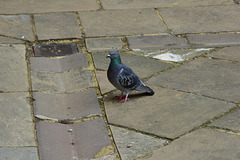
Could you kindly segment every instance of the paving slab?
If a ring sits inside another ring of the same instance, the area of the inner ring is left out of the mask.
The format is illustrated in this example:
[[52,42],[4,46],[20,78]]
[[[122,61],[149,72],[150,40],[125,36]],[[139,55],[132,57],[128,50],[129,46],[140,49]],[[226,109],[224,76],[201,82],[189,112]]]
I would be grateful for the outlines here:
[[191,44],[192,45],[196,47],[218,47],[227,46],[240,45],[240,34],[208,34],[206,35],[188,35],[187,37],[189,41]]
[[188,132],[195,127],[199,126],[204,123],[213,118],[227,111],[235,106],[235,104],[224,102],[192,94],[180,92],[155,86],[148,86],[156,92],[153,96],[146,96],[145,94],[131,93],[129,97],[131,99],[125,103],[118,102],[114,97],[120,95],[120,91],[110,95],[104,99],[104,102],[109,123],[115,124],[132,128],[149,133],[164,137],[172,138],[173,139],[182,135],[183,134]]
[[1,1],[0,4],[0,14],[7,14],[36,13],[56,12],[73,11],[92,10],[96,10],[98,9],[98,5],[96,1],[92,0],[70,0],[66,2],[65,0],[58,0],[57,4],[55,0],[47,0],[49,1],[42,0],[34,1],[24,0],[20,1],[16,0],[12,0],[10,1]]
[[0,96],[0,111],[1,109],[0,115],[1,119],[0,124],[1,131],[0,132],[1,137],[0,146],[14,147],[23,146],[35,146],[34,133],[34,127],[32,119],[31,110],[31,109],[28,98],[29,98],[29,94],[27,93],[1,93]]
[[38,155],[37,148],[35,147],[19,147],[15,148],[0,148],[0,159],[5,160],[38,160]]
[[120,154],[122,160],[132,160],[152,152],[152,150],[157,149],[164,146],[164,145],[168,144],[168,141],[161,139],[156,138],[146,135],[139,133],[133,131],[127,130],[123,128],[112,126],[110,126],[111,130],[113,134],[114,140],[116,144]]
[[30,63],[32,72],[33,71],[52,72],[62,72],[72,70],[77,68],[86,67],[88,66],[86,58],[86,55],[82,53],[77,53],[75,54],[74,54],[62,57],[47,57],[49,58],[43,57],[30,57]]
[[230,5],[228,6],[215,6],[197,7],[193,7],[183,8],[179,7],[173,8],[167,8],[159,9],[160,14],[163,18],[169,29],[175,34],[194,33],[207,32],[211,32],[234,31],[239,31],[240,19],[239,15],[240,13],[240,6],[238,5]]
[[0,36],[0,44],[24,44],[24,40],[20,40],[6,37]]
[[231,0],[205,0],[201,1],[195,0],[181,0],[175,1],[157,0],[146,1],[142,0],[120,0],[116,1],[112,0],[101,0],[103,8],[106,9],[124,9],[143,8],[153,8],[172,7],[190,7],[201,6],[216,5],[220,5],[233,4],[235,3]]
[[14,45],[2,44],[0,46],[0,58],[1,56],[0,63],[0,69],[1,67],[0,74],[0,90],[3,91],[28,91],[29,87],[28,85],[27,72],[27,64],[25,58],[25,45],[18,44]]
[[239,73],[240,64],[233,63],[206,58],[199,58],[195,60],[173,69],[153,77],[148,81],[150,84],[172,88],[189,92],[193,92],[199,94],[209,96],[211,97],[229,101],[233,101],[237,103],[240,102],[240,85],[239,81],[237,81],[240,77],[240,71]]
[[217,120],[212,123],[211,122],[211,126],[216,126],[221,128],[225,128],[240,132],[240,110],[238,109],[233,112],[229,113],[229,114],[224,116]]
[[122,42],[120,37],[110,37],[108,38],[87,38],[86,40],[86,44],[88,51],[104,51],[108,50],[106,51],[113,50],[122,50],[123,47]]
[[168,160],[180,160],[178,159],[190,160],[194,159],[199,160],[207,159],[211,160],[215,159],[224,160],[238,160],[240,157],[240,147],[239,145],[240,141],[239,136],[211,130],[205,129],[200,129],[184,136],[174,141],[169,145],[167,146],[154,151],[152,156],[147,160],[157,160],[161,159]]
[[[117,10],[103,11],[83,12],[79,12],[80,17],[82,25],[83,25],[84,31],[87,37],[104,36],[116,36],[129,35],[148,34],[167,33],[167,32],[164,26],[157,13],[154,9],[133,9],[131,10]],[[91,19],[91,21],[88,20]]]
[[111,147],[111,144],[106,127],[104,120],[100,118],[91,120],[84,122],[69,124],[63,124],[48,122],[43,122],[41,121],[36,124],[37,129],[37,133],[39,144],[39,149],[40,159],[56,159],[60,160],[73,159],[93,159],[96,154],[102,149],[107,146]]
[[59,73],[47,72],[38,72],[32,71],[31,74],[33,90],[35,91],[57,93],[68,92],[66,93],[78,91],[85,88],[92,87],[94,86],[94,83],[91,71],[86,69],[78,69],[68,72]]
[[127,37],[128,43],[129,43],[129,47],[134,50],[138,49],[142,50],[155,49],[161,49],[178,48],[190,48],[190,46],[188,46],[187,41],[183,38],[176,37],[167,35],[163,35],[159,36],[145,36],[131,37]]
[[223,59],[227,60],[240,62],[240,56],[239,52],[240,50],[240,46],[234,46],[230,47],[227,47],[214,52],[208,55],[215,58],[217,58]]
[[8,36],[20,39],[33,41],[34,39],[34,37],[32,25],[32,21],[29,15],[0,15],[0,21],[1,25],[0,28],[0,34],[7,36]]
[[34,100],[35,98],[34,105],[34,113],[36,117],[41,117],[39,116],[46,117],[43,119],[56,119],[60,120],[69,119],[73,120],[80,119],[85,117],[89,117],[95,115],[101,115],[101,112],[99,104],[97,98],[96,92],[94,89],[91,89],[87,90],[75,93],[67,94],[51,94],[34,92],[33,95]]
[[100,88],[102,94],[106,93],[114,89],[116,88],[109,82],[109,81],[107,77],[107,72],[105,71],[97,71],[96,72],[95,71],[97,78]]
[[77,15],[74,13],[52,13],[48,14],[38,14],[34,15],[34,18],[36,27],[37,35],[39,40],[57,39],[72,38],[81,38],[81,32],[77,18]]
[[[139,56],[122,53],[120,53],[121,58],[122,62],[123,63],[128,66],[141,78],[143,78],[149,76],[154,73],[168,68],[169,67],[173,66],[173,64],[157,61],[152,59]],[[105,57],[109,54],[103,53],[92,53],[95,65],[96,68],[99,69],[103,70],[107,70],[110,63],[110,59],[108,59]],[[143,64],[141,67],[140,64]]]
[[151,57],[157,59],[158,59],[166,61],[177,62],[181,62],[194,58],[203,54],[205,54],[209,52],[215,48],[199,48],[197,49],[178,49],[166,50],[162,50],[144,51],[137,51],[144,54],[143,55],[146,57]]

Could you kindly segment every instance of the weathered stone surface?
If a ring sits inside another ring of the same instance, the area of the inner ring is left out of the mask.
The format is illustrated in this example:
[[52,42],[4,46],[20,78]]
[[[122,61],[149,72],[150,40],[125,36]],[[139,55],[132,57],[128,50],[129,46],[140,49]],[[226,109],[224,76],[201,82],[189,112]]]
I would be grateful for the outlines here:
[[94,86],[93,85],[93,79],[91,71],[86,69],[78,69],[73,71],[64,73],[60,73],[42,72],[36,72],[32,71],[31,73],[33,90],[35,91],[44,92],[58,93],[65,92],[71,92],[78,91],[85,88]]
[[37,32],[38,38],[38,39],[42,40],[47,39],[55,39],[74,38],[81,38],[81,31],[78,23],[76,14],[72,13],[52,13],[48,14],[42,14],[34,15],[34,18]]
[[[80,17],[85,33],[87,37],[98,36],[114,36],[129,35],[144,34],[165,33],[167,32],[157,13],[154,9],[135,9],[131,10],[119,10],[103,11],[83,12],[79,12]],[[88,20],[91,19],[91,21]]]
[[120,94],[120,92],[113,94],[108,97],[104,99],[104,102],[109,123],[117,124],[125,126],[149,133],[161,136],[170,138],[174,138],[178,137],[196,127],[202,124],[235,106],[234,104],[224,102],[213,99],[208,98],[187,93],[180,92],[155,86],[148,86],[156,92],[153,96],[147,96],[143,94],[130,94],[130,100],[125,103],[120,103],[113,97]]
[[103,71],[96,71],[96,74],[97,78],[100,88],[102,94],[103,94],[112,90],[116,88],[109,82],[109,81],[107,77],[107,72]]
[[[29,15],[0,15],[0,22],[1,26],[0,27],[0,34],[16,38],[22,39],[29,40],[33,41],[34,40],[34,36],[33,32],[31,19]],[[1,8],[0,10],[2,10]]]
[[34,129],[33,125],[31,112],[31,108],[28,101],[29,95],[28,93],[1,93],[0,96],[0,111],[1,109],[0,115],[1,119],[0,124],[0,129],[1,127],[0,133],[1,137],[0,138],[0,146],[16,147],[17,146],[35,146],[34,133]]
[[29,13],[39,13],[54,12],[73,11],[92,10],[97,10],[98,8],[97,2],[93,0],[67,0],[69,1],[62,0],[58,0],[57,4],[55,0],[47,0],[49,1],[42,0],[34,1],[24,0],[20,1],[16,0],[12,0],[10,1],[1,1],[0,4],[0,14],[10,14]]
[[122,43],[121,38],[117,37],[112,37],[108,38],[90,38],[86,39],[86,44],[88,51],[96,51],[113,50],[121,50],[122,48]]
[[0,90],[3,91],[28,91],[29,87],[28,88],[27,69],[27,64],[25,60],[25,46],[23,45],[6,45],[2,44],[1,46],[0,44],[0,58],[1,56],[0,63]]
[[204,58],[200,58],[195,60],[169,71],[151,78],[148,82],[151,84],[156,85],[163,86],[176,89],[208,96],[229,101],[240,102],[240,82],[236,80],[240,78],[240,71],[239,73],[240,64],[231,63],[212,59]]
[[231,5],[227,6],[211,6],[205,7],[177,8],[167,8],[159,9],[160,13],[161,14],[169,29],[170,29],[176,34],[189,33],[210,32],[233,31],[237,31],[239,30],[240,22],[240,17],[238,16],[240,13],[240,6],[236,5]]
[[240,50],[240,46],[235,46],[231,47],[227,47],[219,50],[208,55],[215,58],[218,58],[232,61],[236,61],[240,62],[240,56],[239,52]]
[[[173,66],[173,64],[162,62],[147,58],[139,56],[132,55],[121,53],[120,52],[121,59],[124,64],[128,66],[141,78],[143,78],[149,76],[154,73],[165,69],[169,67]],[[104,70],[107,70],[110,62],[110,61],[111,60],[106,58],[107,54],[101,53],[92,53],[93,57],[96,68]]]
[[113,126],[110,126],[111,130],[113,134],[114,140],[120,153],[122,160],[132,160],[144,155],[148,153],[150,154],[153,151],[151,150],[157,149],[169,143],[168,142],[168,141],[156,138],[131,131],[121,128]]
[[7,37],[0,36],[0,44],[23,44],[24,42],[24,40],[19,40],[11,38],[7,38]]
[[187,41],[183,38],[173,37],[175,36],[164,35],[160,35],[162,36],[147,36],[131,37],[127,37],[129,43],[129,47],[132,49],[140,49],[144,50],[151,49],[161,49],[178,48],[189,48],[191,47],[187,45]]
[[71,120],[79,119],[85,117],[89,117],[93,115],[101,115],[101,111],[98,102],[96,94],[96,92],[94,89],[91,89],[76,93],[66,94],[51,94],[34,92],[33,95],[34,100],[35,98],[34,105],[34,112],[35,116],[43,116],[48,117],[51,119],[73,119]]
[[12,148],[0,148],[0,159],[3,160],[38,160],[38,155],[37,148],[35,147],[17,147]]
[[240,132],[240,110],[238,109],[233,112],[229,113],[229,114],[224,116],[217,120],[212,123],[211,122],[211,126],[216,126],[218,127],[231,129],[236,131]]
[[188,160],[198,159],[204,160],[202,159],[209,160],[217,159],[226,160],[238,160],[240,157],[240,144],[239,146],[240,141],[239,136],[220,132],[206,129],[200,129],[184,136],[174,141],[169,145],[167,146],[154,151],[152,157],[149,158],[149,160],[157,160],[161,159],[172,160],[177,160],[181,159]]
[[235,3],[231,0],[201,0],[203,1],[195,0],[181,0],[175,1],[157,0],[146,1],[144,0],[117,0],[119,1],[111,0],[101,0],[102,4],[104,9],[123,9],[142,8],[150,8],[169,7],[177,7],[182,6],[180,7],[186,6],[193,7],[198,6],[217,5],[229,4],[233,4]]
[[189,41],[193,46],[198,47],[218,47],[225,46],[240,45],[240,34],[210,34],[206,35],[188,35],[187,37]]
[[201,48],[197,49],[183,49],[167,50],[147,51],[136,51],[142,53],[143,53],[144,56],[162,60],[166,61],[179,62],[185,61],[201,55],[202,54],[208,53],[209,51],[213,49],[214,48]]
[[73,159],[91,159],[103,148],[107,146],[111,146],[111,144],[106,127],[103,119],[99,118],[97,119],[91,120],[84,122],[69,124],[68,125],[64,124],[55,123],[47,122],[43,122],[41,121],[37,123],[37,131],[39,146],[40,159],[56,159],[60,160]]
[[76,53],[78,54],[74,54],[62,57],[51,57],[47,58],[43,57],[30,57],[31,70],[34,71],[53,72],[62,72],[67,71],[78,68],[83,67],[87,67],[88,63],[87,65],[86,55],[82,53]]

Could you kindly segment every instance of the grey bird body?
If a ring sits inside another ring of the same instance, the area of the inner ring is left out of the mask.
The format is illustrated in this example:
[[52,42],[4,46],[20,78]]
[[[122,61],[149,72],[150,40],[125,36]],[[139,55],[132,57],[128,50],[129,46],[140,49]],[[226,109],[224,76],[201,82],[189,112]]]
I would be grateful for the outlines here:
[[128,98],[128,94],[132,91],[134,90],[146,92],[151,95],[155,94],[154,93],[153,90],[146,86],[132,70],[127,66],[123,64],[122,65],[121,59],[119,53],[115,51],[111,51],[107,57],[108,59],[108,56],[111,60],[107,73],[107,76],[112,85],[116,87],[118,89],[122,91],[122,93],[120,97],[119,98],[121,99],[124,91],[126,94],[126,95],[125,99],[121,100],[122,102],[126,102]]

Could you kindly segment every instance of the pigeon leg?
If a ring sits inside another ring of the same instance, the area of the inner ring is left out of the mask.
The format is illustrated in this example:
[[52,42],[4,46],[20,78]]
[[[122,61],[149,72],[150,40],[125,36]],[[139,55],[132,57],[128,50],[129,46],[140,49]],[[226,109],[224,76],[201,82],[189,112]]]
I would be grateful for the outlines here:
[[129,101],[128,94],[127,92],[126,95],[125,99],[120,100],[119,102],[124,102],[125,103],[128,99]]
[[116,96],[115,99],[117,99],[121,100],[123,97],[123,91],[120,96]]

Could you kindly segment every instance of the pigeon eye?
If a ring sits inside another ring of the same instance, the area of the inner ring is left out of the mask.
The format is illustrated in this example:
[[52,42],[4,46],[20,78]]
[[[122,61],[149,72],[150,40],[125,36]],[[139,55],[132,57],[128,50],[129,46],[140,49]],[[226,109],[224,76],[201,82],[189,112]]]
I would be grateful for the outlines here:
[[114,56],[116,54],[111,54]]

